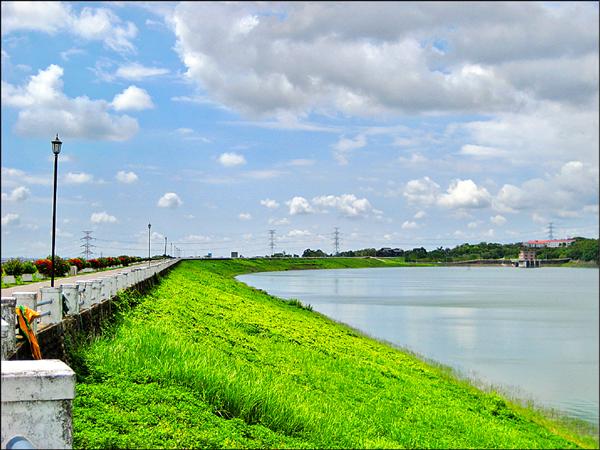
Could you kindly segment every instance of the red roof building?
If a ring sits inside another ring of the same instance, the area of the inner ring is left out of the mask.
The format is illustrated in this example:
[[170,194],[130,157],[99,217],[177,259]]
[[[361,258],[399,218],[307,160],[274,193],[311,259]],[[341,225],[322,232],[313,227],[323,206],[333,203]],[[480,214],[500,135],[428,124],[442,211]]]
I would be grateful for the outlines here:
[[553,248],[571,245],[576,239],[552,239],[550,240],[531,240],[526,242],[525,245],[529,247],[533,247],[537,248],[548,247]]

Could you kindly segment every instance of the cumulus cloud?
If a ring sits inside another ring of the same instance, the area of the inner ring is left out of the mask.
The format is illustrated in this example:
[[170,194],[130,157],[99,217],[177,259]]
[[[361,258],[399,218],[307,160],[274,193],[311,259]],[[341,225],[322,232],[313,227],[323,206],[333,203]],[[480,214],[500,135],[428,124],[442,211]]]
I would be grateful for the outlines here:
[[279,207],[279,203],[277,201],[270,199],[266,198],[268,199],[260,200],[260,204],[263,206],[264,206],[269,209],[275,209]]
[[273,218],[269,218],[268,223],[271,225],[287,225],[291,223],[289,219],[285,218],[279,218],[281,219]]
[[188,242],[195,242],[193,243],[200,242],[211,242],[212,240],[209,236],[190,234],[183,238],[183,241]]
[[28,83],[22,86],[16,86],[2,81],[2,105],[18,108],[19,112],[15,126],[15,130],[19,135],[26,136],[43,137],[54,136],[57,130],[61,130],[61,137],[123,141],[129,139],[138,132],[138,124],[136,120],[126,115],[119,116],[110,113],[111,104],[104,100],[92,100],[86,96],[70,98],[64,94],[62,77],[64,73],[62,67],[53,64],[44,70],[40,70],[37,75],[31,76]]
[[219,163],[226,167],[232,167],[246,164],[246,161],[243,155],[235,153],[227,153],[227,152],[220,155],[218,159]]
[[147,67],[142,65],[138,63],[131,63],[120,66],[115,73],[115,76],[121,78],[134,81],[139,81],[147,78],[159,76],[164,75],[169,73],[168,69],[156,67]]
[[69,184],[82,184],[92,182],[94,177],[90,174],[83,172],[78,173],[68,172],[65,177],[65,182]]
[[238,216],[239,219],[245,221],[253,219],[250,213],[240,213]]
[[451,182],[446,194],[442,194],[438,199],[438,204],[448,208],[483,208],[490,205],[492,197],[485,187],[479,187],[471,180],[462,180],[458,179]]
[[504,225],[507,221],[507,220],[504,216],[500,215],[497,215],[490,218],[490,222],[498,226],[500,226]]
[[[186,75],[214,99],[229,107],[253,114],[274,114],[286,111],[301,113],[329,110],[360,116],[394,112],[510,111],[522,105],[523,99],[586,102],[597,92],[598,9],[593,5],[556,6],[540,3],[481,3],[476,6],[426,2],[421,3],[385,2],[370,6],[360,3],[251,3],[247,4],[182,2],[175,8],[172,18],[180,58],[187,68]],[[541,61],[545,67],[536,68]]]
[[33,175],[26,172],[22,170],[13,168],[2,167],[1,171],[2,185],[8,185],[15,186],[21,183],[29,184],[44,185],[52,185],[52,178],[47,176],[43,176]]
[[426,176],[422,178],[408,181],[405,186],[403,191],[403,195],[409,203],[421,206],[428,206],[434,204],[436,201],[440,186],[428,177]]
[[331,147],[334,149],[334,156],[338,163],[344,165],[348,164],[348,157],[351,151],[360,148],[364,147],[367,143],[365,135],[359,134],[353,139],[343,137],[335,144]]
[[302,237],[309,236],[311,235],[310,231],[306,230],[305,230],[293,229],[295,230],[290,230],[287,234],[288,237]]
[[290,200],[285,202],[289,209],[289,215],[308,214],[313,213],[314,211],[310,204],[308,200],[303,197],[295,196]]
[[12,190],[10,194],[2,193],[1,195],[2,201],[16,202],[20,202],[25,200],[29,197],[30,193],[29,189],[23,186],[20,186]]
[[414,229],[418,228],[418,224],[416,222],[412,221],[405,221],[401,226],[402,229]]
[[425,217],[426,215],[427,214],[423,211],[419,211],[414,215],[414,219],[421,219]]
[[131,85],[121,93],[116,95],[113,100],[112,105],[113,108],[118,111],[131,110],[139,110],[150,109],[154,107],[154,105],[149,94],[145,90],[132,85]]
[[9,213],[1,217],[1,224],[2,226],[6,226],[14,224],[16,225],[20,223],[20,218],[19,214],[11,213]]
[[99,8],[83,7],[79,13],[75,12],[70,4],[65,2],[24,2],[2,2],[1,6],[2,28],[2,34],[6,35],[16,31],[37,31],[50,34],[69,33],[89,41],[102,41],[106,47],[119,52],[132,52],[135,48],[131,41],[137,34],[137,28],[131,21],[124,22],[108,8]]
[[118,171],[115,177],[119,182],[126,184],[130,184],[136,182],[138,179],[138,177],[134,172],[130,171],[129,172],[123,171]]
[[114,223],[118,222],[116,217],[111,215],[104,211],[102,212],[92,213],[90,220],[91,222],[96,224],[101,223]]
[[331,195],[315,197],[312,201],[314,205],[322,209],[329,208],[333,208],[345,217],[353,217],[364,216],[369,213],[373,209],[369,201],[365,198],[358,198],[352,194],[344,194],[340,196],[335,196]]
[[177,194],[172,192],[164,194],[158,201],[157,206],[164,208],[176,208],[184,204]]

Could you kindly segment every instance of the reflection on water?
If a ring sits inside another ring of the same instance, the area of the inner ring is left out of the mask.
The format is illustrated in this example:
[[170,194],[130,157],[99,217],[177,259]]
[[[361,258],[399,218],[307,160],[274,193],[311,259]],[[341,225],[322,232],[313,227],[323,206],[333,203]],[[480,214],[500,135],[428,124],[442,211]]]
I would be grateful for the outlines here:
[[598,270],[555,268],[523,270],[511,268],[387,268],[314,271],[295,271],[264,273],[238,276],[241,281],[283,298],[297,298],[312,305],[315,310],[361,330],[370,335],[396,344],[453,367],[467,375],[494,386],[501,386],[518,396],[593,422],[598,422],[598,274]]

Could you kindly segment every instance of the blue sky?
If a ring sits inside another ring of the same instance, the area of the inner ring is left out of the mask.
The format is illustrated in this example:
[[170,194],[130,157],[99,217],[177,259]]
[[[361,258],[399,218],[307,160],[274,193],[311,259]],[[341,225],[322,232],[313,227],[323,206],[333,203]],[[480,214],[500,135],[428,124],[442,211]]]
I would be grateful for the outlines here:
[[57,254],[71,257],[80,253],[82,230],[93,230],[96,255],[147,254],[147,223],[152,223],[152,253],[163,253],[165,236],[186,255],[227,255],[233,250],[247,256],[269,254],[269,229],[275,230],[275,250],[299,254],[307,247],[333,251],[333,228],[340,228],[342,250],[368,247],[452,247],[464,242],[515,242],[546,237],[548,223],[553,222],[555,237],[579,236],[598,237],[598,5],[592,2],[544,3],[370,3],[231,3],[121,2],[52,3],[2,2],[2,256],[42,257],[50,253],[53,166],[50,142],[58,131],[64,145],[59,161]]

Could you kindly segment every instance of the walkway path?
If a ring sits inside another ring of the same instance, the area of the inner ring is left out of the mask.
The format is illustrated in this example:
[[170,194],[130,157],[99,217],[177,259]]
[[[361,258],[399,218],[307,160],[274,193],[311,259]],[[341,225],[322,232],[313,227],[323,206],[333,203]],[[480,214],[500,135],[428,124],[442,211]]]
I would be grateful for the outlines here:
[[[63,284],[72,284],[78,281],[89,279],[93,279],[110,275],[119,272],[125,271],[135,267],[139,267],[148,266],[147,262],[135,264],[125,267],[121,267],[114,269],[83,274],[69,277],[55,278],[55,287],[58,287]],[[50,279],[48,279],[43,281],[10,287],[1,289],[1,297],[10,297],[15,292],[38,292],[40,288],[46,287],[50,287]]]

